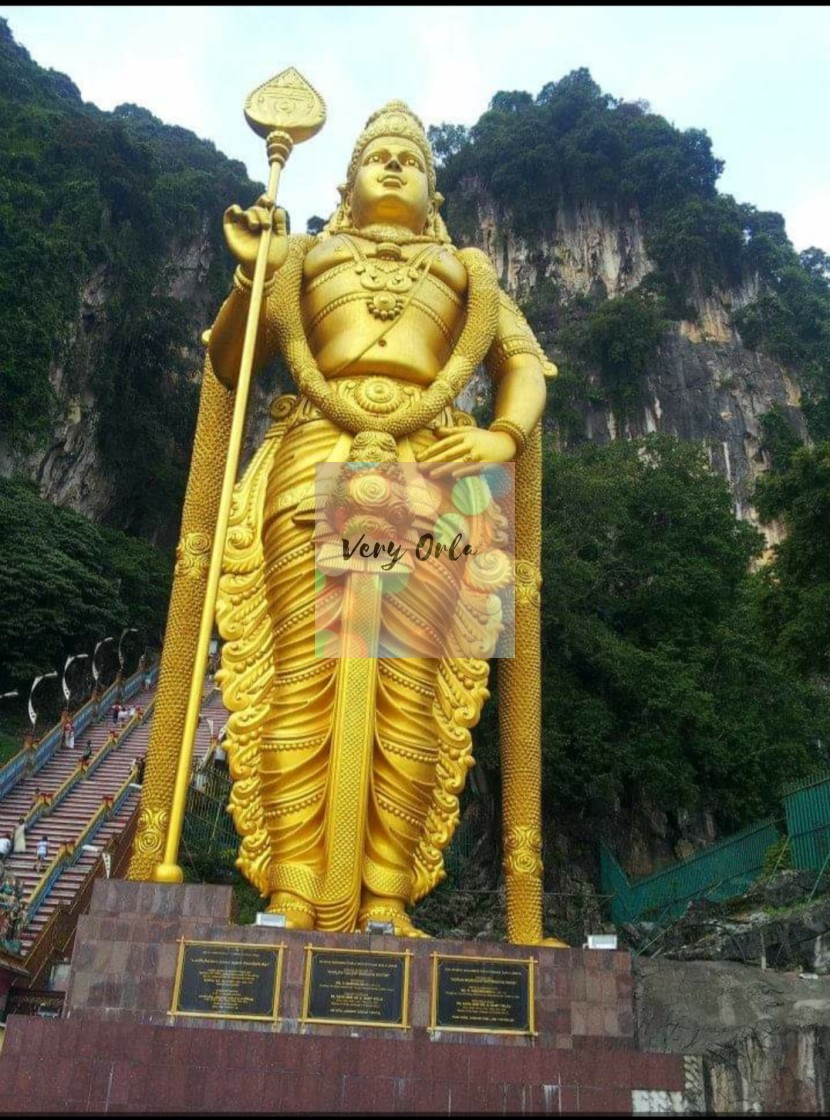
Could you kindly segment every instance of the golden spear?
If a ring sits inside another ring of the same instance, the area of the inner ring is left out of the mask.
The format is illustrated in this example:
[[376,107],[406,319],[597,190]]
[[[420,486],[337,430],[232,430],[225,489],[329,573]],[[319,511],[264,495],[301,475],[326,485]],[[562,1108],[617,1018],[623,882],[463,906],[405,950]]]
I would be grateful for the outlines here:
[[[269,222],[260,235],[237,385],[233,395],[217,383],[208,359],[203,379],[198,420],[182,522],[182,530],[162,658],[161,673],[135,844],[128,877],[171,883],[182,882],[183,875],[178,858],[200,706],[234,486],[237,477],[272,228]],[[245,103],[245,118],[253,130],[265,139],[270,168],[267,191],[258,204],[274,210],[281,172],[294,145],[315,135],[326,120],[323,100],[295,69],[288,68],[252,92]],[[221,489],[217,488],[216,448],[230,421],[230,430]],[[198,633],[188,624],[205,583]],[[215,525],[211,541],[208,528],[215,509]],[[177,757],[170,743],[180,743]],[[205,562],[209,549],[210,559],[205,578]]]

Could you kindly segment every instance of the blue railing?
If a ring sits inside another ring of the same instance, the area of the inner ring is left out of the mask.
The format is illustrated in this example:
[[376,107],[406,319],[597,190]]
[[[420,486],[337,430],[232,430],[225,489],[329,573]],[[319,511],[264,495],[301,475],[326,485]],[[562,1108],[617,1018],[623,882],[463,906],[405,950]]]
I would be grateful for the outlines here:
[[[84,844],[88,844],[100,829],[105,821],[114,817],[118,814],[133,790],[135,783],[131,781],[124,784],[113,802],[111,811],[107,817],[102,817],[100,821],[94,825],[84,840]],[[81,852],[78,852],[79,859]]]
[[92,758],[85,771],[77,769],[70,774],[56,791],[49,802],[38,806],[27,815],[27,822],[30,827],[43,817],[52,813],[81,783],[89,778],[100,766],[129,736],[136,727],[143,723],[155,703],[152,699],[140,718],[134,717],[121,727],[115,740],[107,741]]
[[67,864],[60,851],[51,864],[45,879],[41,879],[26,904],[26,925],[31,922],[54,884]]
[[[23,777],[37,773],[52,757],[59,748],[63,739],[63,726],[57,723],[44,737],[33,750],[24,748],[11,758],[0,770],[0,801]],[[144,675],[149,675],[152,685],[158,678],[158,665],[149,670],[137,672],[121,685],[113,683],[97,701],[89,701],[78,710],[72,718],[76,736],[94,722],[105,716],[108,709],[119,696],[123,699],[129,699],[141,690]]]
[[121,699],[125,700],[129,699],[141,690],[143,680],[144,676],[149,676],[151,685],[156,682],[158,675],[158,664],[151,669],[142,673],[136,673],[124,683],[121,693]]
[[59,723],[47,733],[32,753],[31,774],[38,772],[59,748],[63,739],[63,727]]
[[26,773],[29,753],[25,748],[12,757],[0,770],[0,799],[2,799]]
[[115,681],[102,695],[97,702],[98,708],[98,716],[101,717],[105,714],[106,709],[116,700],[119,686]]

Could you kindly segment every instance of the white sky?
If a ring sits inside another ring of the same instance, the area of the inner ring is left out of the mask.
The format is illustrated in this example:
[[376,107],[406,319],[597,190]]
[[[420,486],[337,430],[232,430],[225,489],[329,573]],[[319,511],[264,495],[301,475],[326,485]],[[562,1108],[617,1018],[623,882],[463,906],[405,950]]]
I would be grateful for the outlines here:
[[702,127],[712,136],[715,154],[727,162],[719,188],[757,206],[783,213],[796,249],[817,245],[830,252],[830,9],[823,7],[710,7],[706,6],[542,7],[415,6],[287,7],[37,7],[0,4],[15,37],[39,64],[68,73],[86,99],[107,110],[125,101],[145,106],[165,122],[186,126],[247,166],[251,177],[264,181],[267,171],[262,143],[243,122],[242,104],[250,91],[287,66],[296,66],[328,103],[328,122],[320,134],[294,152],[282,180],[280,202],[290,210],[296,231],[315,213],[325,217],[332,211],[354,141],[370,113],[391,98],[404,98],[426,123],[474,123],[497,90],[523,89],[535,95],[544,84],[584,65],[607,94],[645,101],[680,128]]

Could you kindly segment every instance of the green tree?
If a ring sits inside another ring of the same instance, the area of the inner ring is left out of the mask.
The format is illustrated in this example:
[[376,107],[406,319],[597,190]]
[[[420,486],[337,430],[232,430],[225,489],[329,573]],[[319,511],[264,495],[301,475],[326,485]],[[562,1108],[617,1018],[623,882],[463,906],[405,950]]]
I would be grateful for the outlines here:
[[669,324],[663,317],[663,302],[646,290],[638,289],[626,295],[603,302],[559,334],[558,343],[570,358],[600,373],[606,398],[613,406],[625,412],[637,401],[648,362],[655,353]]
[[0,632],[0,686],[26,686],[36,674],[61,667],[66,656],[93,648],[95,641],[128,625],[139,627],[150,644],[160,644],[171,583],[171,559],[140,540],[98,526],[72,511],[62,510],[41,499],[34,484],[17,480],[0,480]]
[[469,138],[469,131],[465,126],[443,123],[437,126],[429,126],[428,131],[428,138],[433,150],[435,159],[439,166],[446,162],[449,157],[457,154],[466,144]]
[[[195,247],[208,296],[215,309],[228,292],[232,264],[223,244],[220,218],[229,201],[254,199],[262,188],[248,179],[245,168],[184,129],[167,126],[139,106],[123,105],[107,114],[85,103],[67,77],[37,67],[0,19],[0,433],[14,452],[31,452],[47,440],[58,417],[59,402],[50,382],[57,366],[62,367],[64,393],[85,389],[86,406],[97,411],[96,436],[102,463],[114,491],[113,523],[153,537],[172,537],[181,505],[196,406],[195,375],[201,355],[196,342],[211,313],[200,302],[172,295],[169,263]],[[95,307],[80,305],[85,288],[95,292]]]
[[758,649],[749,562],[761,552],[760,534],[734,518],[726,482],[711,473],[700,447],[659,435],[642,440],[581,449],[575,456],[545,451],[543,575],[543,662],[545,802],[557,820],[607,819],[617,801],[630,807],[646,801],[666,809],[705,807],[715,810],[725,828],[751,820],[774,805],[780,782],[814,764],[809,748],[828,722],[820,697],[782,658]]
[[771,563],[758,574],[758,607],[762,633],[770,650],[783,656],[805,674],[826,675],[830,669],[830,441],[811,448],[802,447],[789,454],[785,468],[763,476],[756,487],[754,502],[763,521],[779,520],[786,534],[774,549]]

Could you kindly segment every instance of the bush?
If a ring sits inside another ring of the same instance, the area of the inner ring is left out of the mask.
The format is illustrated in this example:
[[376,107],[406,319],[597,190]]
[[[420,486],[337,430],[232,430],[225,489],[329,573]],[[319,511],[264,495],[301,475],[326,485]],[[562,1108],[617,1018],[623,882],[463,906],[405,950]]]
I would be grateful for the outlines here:
[[793,865],[789,837],[783,836],[767,848],[764,854],[761,875],[761,879],[769,879],[779,871],[791,869]]

